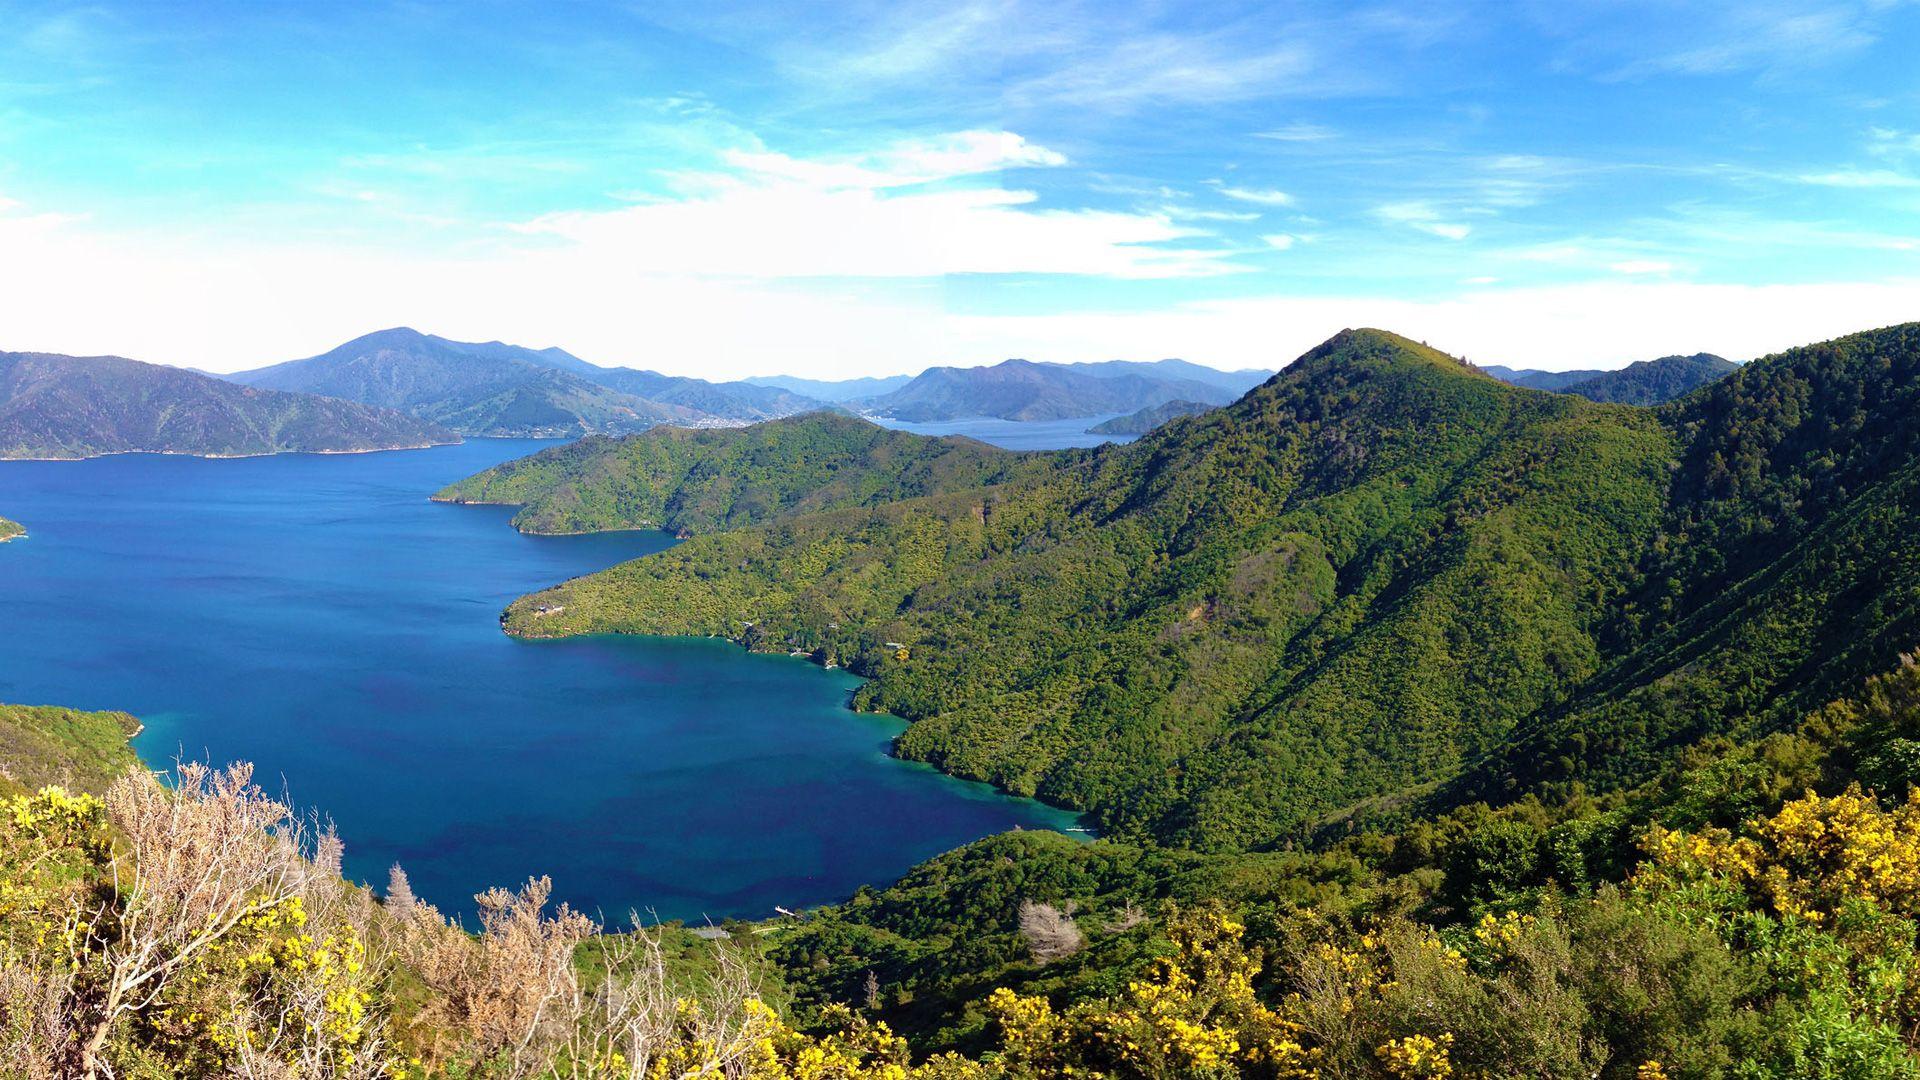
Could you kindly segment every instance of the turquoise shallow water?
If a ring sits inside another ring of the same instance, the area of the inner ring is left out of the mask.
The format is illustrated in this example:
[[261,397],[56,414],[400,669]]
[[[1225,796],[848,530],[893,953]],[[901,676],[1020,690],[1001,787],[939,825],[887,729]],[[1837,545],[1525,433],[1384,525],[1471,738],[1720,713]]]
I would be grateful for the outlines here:
[[31,538],[0,546],[0,700],[128,710],[147,723],[135,746],[150,763],[181,755],[256,761],[262,782],[332,816],[346,842],[349,874],[379,883],[397,860],[425,898],[461,911],[480,888],[550,873],[558,897],[619,920],[632,908],[664,918],[745,917],[842,898],[862,883],[883,883],[929,855],[1009,827],[1069,827],[1074,816],[885,756],[898,722],[845,709],[854,678],[787,657],[753,656],[721,641],[617,638],[522,643],[499,633],[496,615],[513,596],[668,546],[657,532],[543,539],[515,533],[504,508],[433,505],[426,496],[447,482],[545,445],[521,440],[476,440],[460,446],[382,454],[213,460],[141,455],[56,463],[0,462],[0,513],[26,524]]

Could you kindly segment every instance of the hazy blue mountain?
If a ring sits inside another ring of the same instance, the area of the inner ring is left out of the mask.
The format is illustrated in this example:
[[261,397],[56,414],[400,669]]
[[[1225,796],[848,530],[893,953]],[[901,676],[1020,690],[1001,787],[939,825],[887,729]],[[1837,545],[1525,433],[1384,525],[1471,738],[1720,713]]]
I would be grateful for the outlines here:
[[648,370],[592,367],[591,371],[582,373],[584,377],[605,386],[664,404],[694,409],[722,419],[748,421],[771,419],[817,410],[829,401],[784,388],[745,381],[717,383],[691,377],[671,376]]
[[753,377],[743,381],[749,384],[782,389],[827,403],[838,403],[883,395],[906,385],[914,377],[909,375],[859,378],[839,381],[819,380],[783,375]]
[[[867,412],[909,422],[923,422],[975,417],[1036,421],[1129,412],[1178,400],[1221,406],[1238,398],[1243,390],[1220,384],[1229,374],[1216,372],[1207,382],[1185,376],[1186,363],[1168,360],[1152,364],[1061,365],[1013,359],[986,368],[932,367],[895,391],[853,403]],[[1147,374],[1165,369],[1173,374]]]
[[42,353],[0,353],[0,457],[77,458],[109,453],[141,451],[218,456],[300,451],[338,452],[423,446],[459,441],[451,430],[397,411],[326,397],[238,385],[188,370],[115,357],[79,357]]
[[1210,411],[1215,406],[1189,401],[1173,401],[1139,410],[1133,413],[1113,418],[1087,429],[1094,434],[1137,435],[1144,434],[1178,417],[1201,414]]
[[322,355],[227,376],[244,384],[317,393],[401,409],[475,435],[561,435],[635,432],[661,423],[701,425],[761,420],[816,409],[819,403],[787,392],[743,383],[719,384],[627,368],[598,366],[557,348],[535,349],[498,342],[461,343],[402,327],[364,335]]
[[1102,377],[1134,375],[1165,379],[1185,379],[1217,387],[1231,392],[1237,397],[1275,375],[1272,369],[1242,369],[1227,371],[1179,359],[1164,359],[1151,362],[1127,361],[1109,361],[1061,365],[1045,365],[1055,367],[1068,367],[1075,371]]

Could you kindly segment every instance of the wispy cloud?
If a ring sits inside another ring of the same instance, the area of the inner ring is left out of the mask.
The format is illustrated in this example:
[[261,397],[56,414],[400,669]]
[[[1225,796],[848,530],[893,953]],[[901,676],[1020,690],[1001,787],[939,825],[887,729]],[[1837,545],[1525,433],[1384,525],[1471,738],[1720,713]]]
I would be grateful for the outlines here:
[[1296,200],[1291,194],[1275,189],[1255,189],[1233,186],[1223,186],[1218,189],[1221,195],[1234,200],[1263,206],[1282,207],[1293,205]]
[[1260,238],[1271,248],[1284,251],[1293,248],[1298,241],[1298,237],[1291,234],[1266,234]]
[[1829,65],[1858,54],[1879,42],[1903,0],[1704,0],[1679,6],[1654,0],[1628,0],[1622,3],[1596,6],[1545,4],[1532,8],[1539,22],[1570,40],[1561,66],[1592,71],[1608,81],[1640,80],[1660,76],[1712,76],[1745,73],[1772,75]]
[[1843,169],[1823,173],[1801,174],[1797,178],[1800,182],[1820,186],[1857,189],[1880,188],[1920,188],[1920,178],[1886,169],[1861,170],[1855,169]]
[[1375,216],[1381,221],[1393,224],[1403,225],[1434,236],[1453,241],[1463,240],[1471,234],[1472,228],[1467,224],[1442,220],[1439,211],[1430,204],[1422,201],[1407,201],[1380,205],[1374,209]]
[[1305,143],[1326,141],[1335,138],[1337,134],[1333,129],[1317,124],[1302,122],[1297,122],[1280,127],[1255,133],[1257,138],[1289,143]]
[[838,158],[805,159],[778,152],[733,150],[722,153],[725,163],[745,173],[829,189],[846,188],[878,189],[917,185],[1020,168],[1043,168],[1067,165],[1067,157],[1010,132],[975,130],[898,143],[874,152]]

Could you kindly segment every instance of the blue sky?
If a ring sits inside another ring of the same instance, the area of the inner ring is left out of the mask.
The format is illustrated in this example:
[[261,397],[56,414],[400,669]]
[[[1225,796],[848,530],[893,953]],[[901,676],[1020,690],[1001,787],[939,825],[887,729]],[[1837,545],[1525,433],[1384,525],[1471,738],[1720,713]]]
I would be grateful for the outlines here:
[[1063,361],[1179,355],[1220,366],[1277,365],[1344,325],[1385,325],[1486,363],[1569,368],[1706,348],[1739,358],[1920,314],[1920,5],[1887,0],[1432,4],[958,3],[795,4],[399,3],[0,4],[0,318],[0,347],[112,353],[225,370],[312,354],[366,330],[402,323],[457,337],[562,345],[593,360],[720,377],[779,371],[850,376],[1023,356]]

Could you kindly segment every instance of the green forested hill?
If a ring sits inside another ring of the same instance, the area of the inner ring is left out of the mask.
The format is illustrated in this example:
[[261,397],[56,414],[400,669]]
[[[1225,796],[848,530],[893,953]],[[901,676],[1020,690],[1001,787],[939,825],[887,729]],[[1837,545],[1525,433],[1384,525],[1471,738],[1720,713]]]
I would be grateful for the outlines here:
[[659,428],[624,438],[589,438],[498,466],[443,489],[437,501],[520,504],[514,524],[527,533],[560,533],[635,528],[661,528],[686,533],[708,533],[753,523],[783,511],[811,511],[900,500],[942,490],[977,487],[1048,468],[1047,462],[962,438],[926,439],[839,414],[817,413],[742,428],[698,430]]
[[1558,389],[1598,401],[1653,406],[1679,398],[1701,386],[1710,384],[1738,370],[1738,364],[1713,354],[1702,353],[1689,356],[1667,356],[1655,360],[1635,362],[1624,368],[1599,374]]
[[1658,525],[1674,440],[1651,414],[1508,387],[1432,350],[1376,330],[1343,333],[1234,405],[1128,446],[1059,457],[1053,470],[1000,485],[865,508],[783,517],[763,526],[704,538],[515,603],[506,621],[519,634],[619,631],[726,634],[772,648],[807,647],[873,676],[859,702],[915,720],[899,750],[957,773],[1095,811],[1107,829],[1204,846],[1263,844],[1353,799],[1441,777],[1498,745],[1516,722],[1565,695],[1602,663],[1596,634]]
[[24,527],[18,523],[0,516],[0,541],[10,540],[25,533]]
[[1639,583],[1622,607],[1608,636],[1612,661],[1563,706],[1546,712],[1470,778],[1472,790],[1485,793],[1575,781],[1605,785],[1647,774],[1673,746],[1735,723],[1763,731],[1879,669],[1920,640],[1920,436],[1911,420],[1920,413],[1920,324],[1907,324],[1768,356],[1660,413],[1684,446],[1658,535],[1644,556]]
[[925,497],[770,518],[523,599],[506,614],[510,631],[531,636],[601,631],[722,634],[761,648],[803,648],[872,677],[856,701],[913,720],[897,749],[953,772],[1092,811],[1107,831],[1205,848],[1259,847],[1297,835],[1317,819],[1378,797],[1426,790],[1440,803],[1628,784],[1649,775],[1673,748],[1720,731],[1763,732],[1875,670],[1920,639],[1920,450],[1913,431],[1920,328],[1904,325],[1769,357],[1658,411],[1508,387],[1439,353],[1377,330],[1342,333],[1233,406],[1163,429],[1134,445],[1036,458],[1049,466],[988,486],[930,485]]

